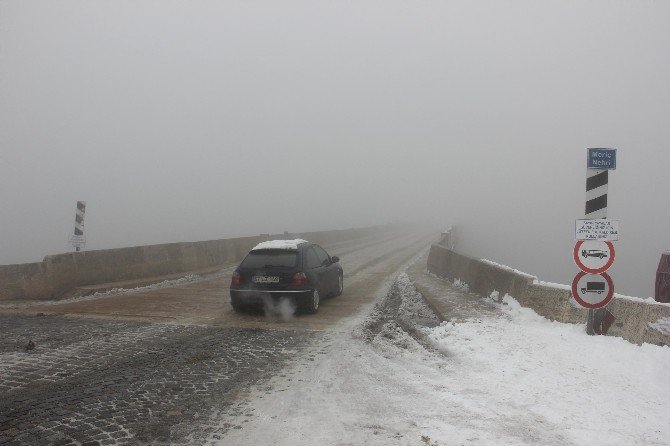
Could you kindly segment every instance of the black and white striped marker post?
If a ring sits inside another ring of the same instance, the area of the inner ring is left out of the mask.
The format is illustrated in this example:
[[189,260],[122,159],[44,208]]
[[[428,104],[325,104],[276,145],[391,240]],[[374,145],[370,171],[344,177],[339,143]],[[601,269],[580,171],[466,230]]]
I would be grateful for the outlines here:
[[86,201],[77,201],[76,210],[75,220],[74,235],[71,239],[71,244],[75,247],[76,251],[80,251],[81,247],[85,245],[84,230],[84,221],[86,206]]
[[608,170],[602,169],[587,169],[586,188],[585,219],[602,219],[607,218],[608,177]]

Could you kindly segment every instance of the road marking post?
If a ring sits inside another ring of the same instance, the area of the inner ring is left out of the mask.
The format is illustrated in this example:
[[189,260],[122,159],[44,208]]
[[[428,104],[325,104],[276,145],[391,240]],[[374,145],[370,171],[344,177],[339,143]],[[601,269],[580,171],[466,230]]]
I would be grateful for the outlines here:
[[589,219],[602,219],[606,218],[607,214],[608,176],[608,170],[595,169],[593,170],[587,170],[586,190],[585,211],[585,217]]
[[84,234],[84,222],[86,206],[86,201],[77,201],[75,218],[74,235],[70,239],[70,243],[74,248],[78,253],[84,245],[85,247],[86,240]]

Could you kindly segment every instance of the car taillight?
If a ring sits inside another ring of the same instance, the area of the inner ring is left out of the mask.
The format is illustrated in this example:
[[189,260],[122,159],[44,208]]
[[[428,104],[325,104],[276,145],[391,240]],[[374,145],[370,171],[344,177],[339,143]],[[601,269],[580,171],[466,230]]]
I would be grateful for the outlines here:
[[231,284],[234,285],[241,285],[242,283],[242,278],[239,272],[235,271],[232,276],[232,279]]
[[292,285],[305,285],[308,283],[308,279],[305,273],[303,272],[298,272],[293,276],[291,281]]

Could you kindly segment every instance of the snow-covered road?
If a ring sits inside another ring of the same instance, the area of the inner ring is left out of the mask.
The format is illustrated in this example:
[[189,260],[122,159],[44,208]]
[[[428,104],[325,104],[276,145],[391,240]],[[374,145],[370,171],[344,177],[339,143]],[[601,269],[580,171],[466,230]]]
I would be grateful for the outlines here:
[[[370,314],[351,325],[349,330],[333,334],[326,349],[321,345],[319,353],[305,358],[266,386],[253,391],[235,422],[243,428],[229,431],[219,444],[332,445],[437,445],[602,444],[607,445],[670,444],[670,348],[649,345],[637,346],[618,338],[585,336],[583,327],[547,321],[508,297],[486,304],[491,308],[477,316],[437,324],[405,273],[400,276]],[[444,282],[445,292],[467,294]]]

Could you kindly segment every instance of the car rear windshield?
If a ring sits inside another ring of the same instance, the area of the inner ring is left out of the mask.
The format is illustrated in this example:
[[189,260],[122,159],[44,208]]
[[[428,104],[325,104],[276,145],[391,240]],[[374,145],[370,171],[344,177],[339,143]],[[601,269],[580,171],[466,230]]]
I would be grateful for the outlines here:
[[242,262],[240,266],[246,268],[282,267],[297,267],[298,255],[297,251],[279,250],[259,250],[257,251],[251,251]]

